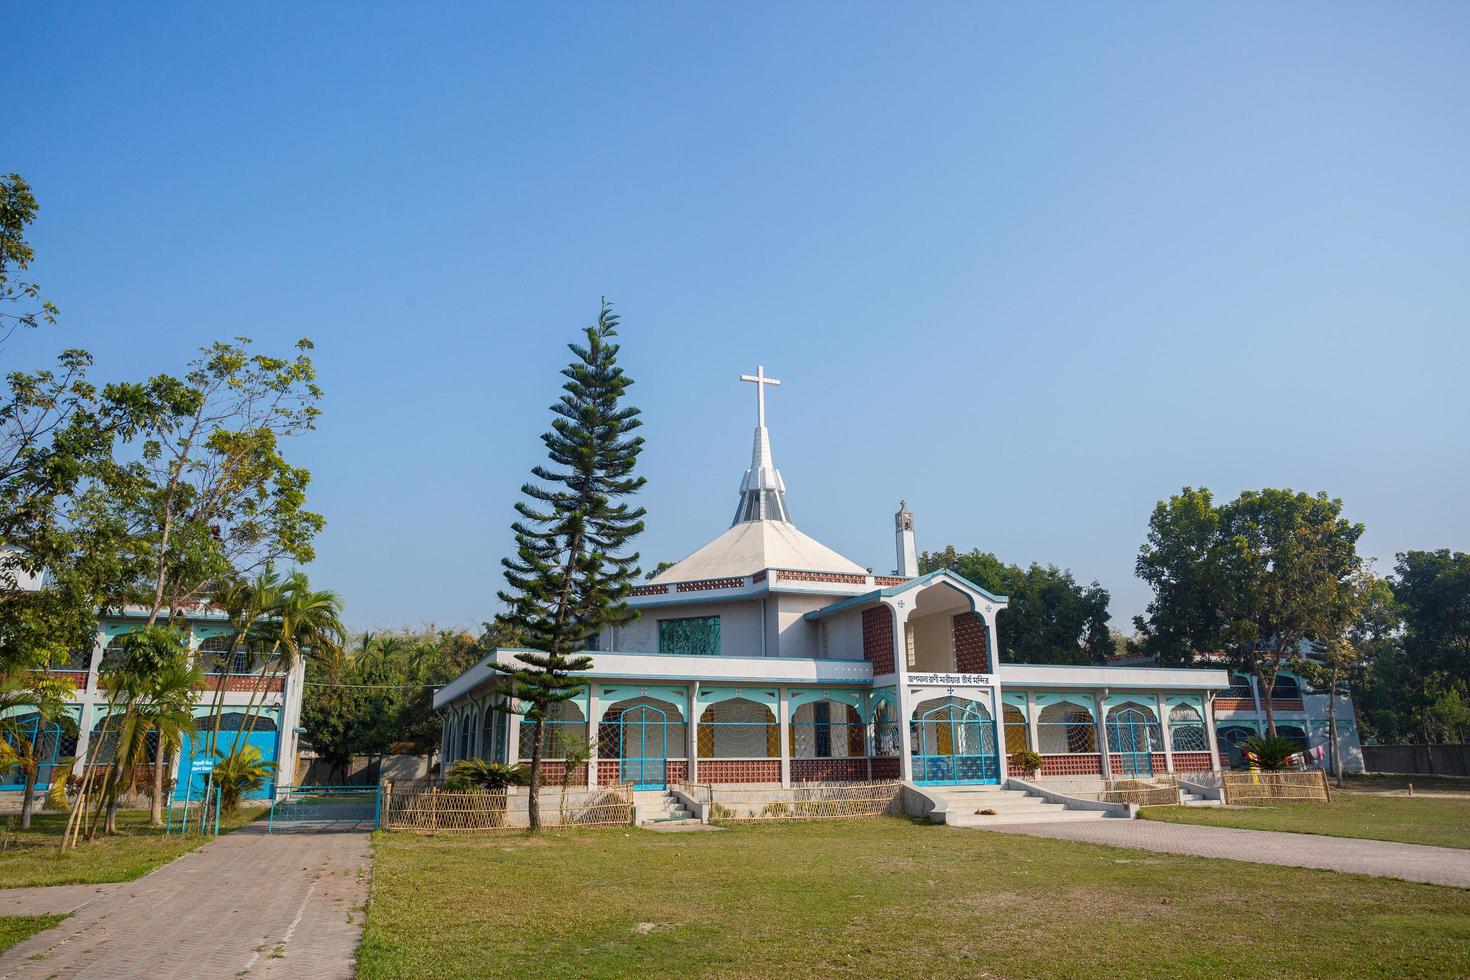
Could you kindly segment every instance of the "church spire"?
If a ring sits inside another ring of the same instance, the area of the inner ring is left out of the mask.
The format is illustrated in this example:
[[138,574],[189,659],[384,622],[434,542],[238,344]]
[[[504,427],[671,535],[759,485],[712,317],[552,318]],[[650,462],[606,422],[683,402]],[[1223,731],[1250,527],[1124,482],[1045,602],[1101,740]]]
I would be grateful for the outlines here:
[[765,423],[765,390],[767,386],[779,386],[780,380],[766,377],[763,365],[759,365],[755,375],[741,375],[741,381],[755,383],[757,394],[757,419],[750,468],[746,470],[740,488],[740,501],[732,525],[744,522],[767,520],[791,523],[784,497],[784,483],[772,460],[769,436]]

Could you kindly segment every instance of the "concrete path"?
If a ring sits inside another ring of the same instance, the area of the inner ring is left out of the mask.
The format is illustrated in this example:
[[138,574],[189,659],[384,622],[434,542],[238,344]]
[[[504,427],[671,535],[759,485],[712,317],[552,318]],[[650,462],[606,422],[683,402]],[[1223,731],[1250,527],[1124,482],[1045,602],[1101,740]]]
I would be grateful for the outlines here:
[[30,897],[29,913],[75,909],[72,917],[0,954],[0,978],[224,978],[247,977],[352,978],[370,883],[371,855],[368,834],[299,832],[267,835],[259,824],[250,824],[179,858],[137,881],[116,885],[0,890],[0,907],[7,909]]
[[1078,823],[990,826],[988,830],[1163,852],[1268,864],[1321,869],[1402,879],[1433,884],[1470,888],[1470,850],[1361,839],[1134,820],[1112,819],[1086,823]]

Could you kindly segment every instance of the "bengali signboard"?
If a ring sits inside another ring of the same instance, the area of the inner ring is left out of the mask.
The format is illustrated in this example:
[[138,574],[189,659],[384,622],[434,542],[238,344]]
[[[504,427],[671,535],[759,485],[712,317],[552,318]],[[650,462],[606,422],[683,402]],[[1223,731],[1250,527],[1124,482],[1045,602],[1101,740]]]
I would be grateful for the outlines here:
[[906,682],[913,686],[956,687],[992,687],[991,675],[970,673],[909,673],[906,677]]

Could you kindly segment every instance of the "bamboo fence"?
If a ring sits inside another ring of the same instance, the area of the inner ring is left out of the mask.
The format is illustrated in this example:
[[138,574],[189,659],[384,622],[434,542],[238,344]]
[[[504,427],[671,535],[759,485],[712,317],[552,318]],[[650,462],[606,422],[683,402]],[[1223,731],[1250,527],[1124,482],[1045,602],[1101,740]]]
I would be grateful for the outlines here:
[[902,783],[894,782],[812,785],[781,789],[770,789],[711,786],[690,788],[708,791],[711,820],[721,822],[746,822],[843,818],[895,814],[901,811]]
[[[443,832],[483,832],[525,830],[530,824],[528,795],[523,791],[481,789],[463,792],[450,792],[434,787],[400,788],[391,783],[385,785],[383,807],[383,827],[424,833]],[[558,791],[543,788],[540,801],[541,827],[587,827],[626,826],[633,823],[634,807],[630,789],[622,784],[590,790],[571,791],[564,800]]]
[[1330,802],[1330,793],[1325,772],[1317,770],[1298,772],[1239,771],[1222,774],[1225,802],[1232,805],[1261,805],[1283,802]]

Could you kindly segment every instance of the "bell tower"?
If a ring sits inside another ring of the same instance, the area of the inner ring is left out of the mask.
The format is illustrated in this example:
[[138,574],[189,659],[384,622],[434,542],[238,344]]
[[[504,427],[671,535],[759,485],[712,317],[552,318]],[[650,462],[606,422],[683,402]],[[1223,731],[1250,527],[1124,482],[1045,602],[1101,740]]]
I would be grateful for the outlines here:
[[896,539],[897,575],[911,578],[919,575],[913,515],[906,506],[906,501],[901,499],[899,509],[895,515]]

